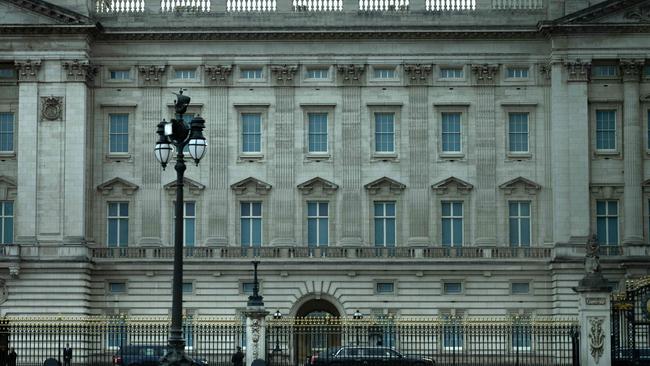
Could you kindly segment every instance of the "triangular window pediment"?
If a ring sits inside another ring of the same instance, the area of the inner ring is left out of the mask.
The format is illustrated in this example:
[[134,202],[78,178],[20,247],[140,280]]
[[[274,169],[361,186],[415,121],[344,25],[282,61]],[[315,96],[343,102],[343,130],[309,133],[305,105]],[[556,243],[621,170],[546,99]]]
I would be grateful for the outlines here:
[[0,13],[9,15],[3,18],[0,24],[11,25],[45,25],[43,24],[58,25],[93,24],[92,20],[86,16],[69,9],[43,1],[37,0],[6,0],[0,4]]
[[384,176],[365,185],[364,187],[368,190],[369,194],[376,194],[380,192],[384,189],[389,193],[395,194],[399,194],[407,187],[404,184],[388,177]]
[[579,10],[550,22],[550,25],[558,26],[584,24],[582,25],[597,24],[628,25],[650,23],[650,1],[646,0],[610,0],[601,2],[592,6]]
[[272,186],[269,184],[253,177],[249,177],[231,185],[231,189],[238,195],[249,193],[254,193],[263,195],[268,193]]
[[303,194],[310,194],[316,189],[320,188],[322,192],[327,194],[331,194],[338,189],[338,185],[332,182],[327,180],[320,177],[315,177],[296,186]]
[[[196,195],[200,193],[206,186],[196,181],[186,177],[183,177],[183,184],[185,189],[188,189],[191,194]],[[162,186],[169,194],[175,194],[175,190],[177,185],[176,183],[176,179]]]
[[520,176],[504,183],[498,187],[503,190],[505,194],[511,194],[517,190],[521,190],[529,194],[534,194],[541,189],[540,185],[533,181]]
[[97,190],[101,192],[104,195],[109,195],[114,194],[121,195],[132,195],[139,187],[139,186],[122,178],[116,177],[97,186]]
[[469,191],[473,189],[473,185],[467,182],[452,176],[432,185],[432,189],[436,191],[439,194],[445,194],[449,193],[451,189],[455,189],[456,192],[464,194],[468,193]]
[[13,178],[5,176],[0,176],[0,200],[12,200],[16,198],[17,186],[16,182]]

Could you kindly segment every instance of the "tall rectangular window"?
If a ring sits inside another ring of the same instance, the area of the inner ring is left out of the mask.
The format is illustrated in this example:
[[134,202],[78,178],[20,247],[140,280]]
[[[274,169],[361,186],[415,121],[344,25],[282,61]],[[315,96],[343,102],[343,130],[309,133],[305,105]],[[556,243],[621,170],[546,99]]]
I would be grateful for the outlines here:
[[0,152],[12,152],[14,149],[13,143],[14,139],[14,114],[9,112],[0,112]]
[[441,68],[440,71],[440,78],[446,79],[449,78],[462,78],[464,77],[463,70],[462,68]]
[[108,205],[107,228],[107,245],[110,247],[124,247],[128,246],[128,235],[129,231],[128,227],[129,215],[128,202],[109,202]]
[[250,69],[244,69],[240,70],[240,78],[243,79],[262,79],[262,69],[260,68],[254,68]]
[[129,133],[128,135],[129,128],[128,123],[129,115],[125,113],[121,113],[117,114],[109,114],[109,153],[128,153],[129,149]]
[[526,67],[509,67],[507,70],[507,77],[510,78],[528,78],[528,68]]
[[394,113],[375,113],[375,152],[382,153],[390,153],[395,152],[395,140],[394,117]]
[[509,204],[509,237],[510,245],[514,247],[526,247],[530,246],[531,228],[530,201],[511,201]]
[[395,202],[374,202],[374,214],[375,246],[395,247],[396,237],[396,213]]
[[381,79],[391,79],[396,77],[396,73],[395,68],[381,67],[379,68],[374,68],[374,72],[373,74],[374,78]]
[[308,148],[310,153],[326,153],[328,150],[328,113],[308,113]]
[[616,110],[596,110],[596,150],[616,150]]
[[0,201],[0,244],[12,244],[14,239],[14,206],[13,201]]
[[[183,209],[183,245],[187,247],[191,247],[195,246],[196,222],[196,203],[192,201],[185,201]],[[172,228],[175,228],[175,203],[174,204],[174,211],[172,224]],[[175,229],[172,229],[172,238],[175,238]]]
[[456,247],[462,246],[463,238],[463,202],[450,201],[448,202],[442,202],[442,245],[449,247],[451,246]]
[[260,247],[262,242],[262,202],[240,202],[240,208],[241,214],[240,218],[241,236],[241,243],[242,247]]
[[509,152],[514,153],[525,153],[529,151],[529,117],[528,113],[509,113],[508,137],[509,143]]
[[450,113],[442,113],[441,139],[442,143],[442,153],[459,153],[462,151],[461,138],[461,113],[455,112]]
[[261,153],[261,113],[241,113],[242,125],[242,152],[247,153]]
[[308,246],[312,247],[321,246],[327,246],[328,244],[329,216],[328,218],[328,202],[307,202],[307,228]]
[[596,215],[597,237],[599,244],[604,245],[618,245],[619,240],[618,235],[618,200],[596,200]]

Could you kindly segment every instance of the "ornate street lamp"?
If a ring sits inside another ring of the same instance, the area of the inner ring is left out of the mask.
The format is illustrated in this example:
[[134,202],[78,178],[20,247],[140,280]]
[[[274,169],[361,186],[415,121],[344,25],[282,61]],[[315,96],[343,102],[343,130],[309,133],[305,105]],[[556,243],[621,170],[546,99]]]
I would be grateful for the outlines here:
[[[361,324],[355,324],[356,332],[356,345],[359,346],[360,330],[360,328]],[[363,314],[357,309],[353,315],[353,319],[359,321],[363,319]]]
[[[280,351],[279,342],[280,325],[278,321],[276,325],[276,344],[274,349],[273,352],[276,353]],[[273,320],[279,321],[282,317],[282,313],[278,309],[273,315]]]
[[183,179],[186,168],[183,150],[187,145],[191,157],[197,165],[205,153],[207,145],[202,132],[205,127],[205,121],[199,116],[194,117],[188,127],[182,118],[190,102],[190,97],[182,94],[182,89],[177,95],[175,103],[175,112],[179,117],[168,122],[164,120],[157,125],[157,131],[159,139],[155,146],[154,151],[156,158],[165,170],[174,149],[176,150],[176,160],[175,169],[177,173],[176,188],[174,252],[172,294],[172,320],[168,342],[168,353],[160,360],[162,366],[191,366],[192,360],[184,354],[185,343],[182,332],[182,294],[183,272]]

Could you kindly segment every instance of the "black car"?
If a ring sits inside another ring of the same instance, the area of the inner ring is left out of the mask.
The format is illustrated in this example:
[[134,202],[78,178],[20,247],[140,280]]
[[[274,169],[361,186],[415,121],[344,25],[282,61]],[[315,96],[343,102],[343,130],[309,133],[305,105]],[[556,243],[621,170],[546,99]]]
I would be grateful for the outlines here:
[[[130,345],[119,349],[117,353],[113,357],[113,365],[126,366],[158,366],[160,358],[167,353],[167,347],[159,345]],[[192,366],[207,366],[207,362],[204,360],[200,360],[192,359]]]
[[406,356],[388,347],[333,347],[321,352],[311,358],[310,363],[315,366],[430,366],[435,364],[434,360],[429,358]]

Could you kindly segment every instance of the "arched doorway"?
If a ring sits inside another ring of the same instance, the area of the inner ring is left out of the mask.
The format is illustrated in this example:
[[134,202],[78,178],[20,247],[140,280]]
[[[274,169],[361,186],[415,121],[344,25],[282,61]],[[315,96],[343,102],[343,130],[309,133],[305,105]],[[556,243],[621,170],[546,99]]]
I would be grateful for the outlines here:
[[338,307],[328,300],[320,298],[312,298],[305,301],[297,306],[295,319],[294,344],[296,345],[295,360],[295,364],[302,365],[315,353],[321,353],[331,348],[336,347],[341,345],[341,314]]

